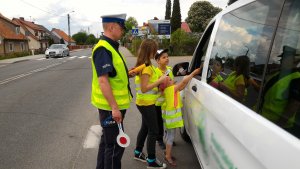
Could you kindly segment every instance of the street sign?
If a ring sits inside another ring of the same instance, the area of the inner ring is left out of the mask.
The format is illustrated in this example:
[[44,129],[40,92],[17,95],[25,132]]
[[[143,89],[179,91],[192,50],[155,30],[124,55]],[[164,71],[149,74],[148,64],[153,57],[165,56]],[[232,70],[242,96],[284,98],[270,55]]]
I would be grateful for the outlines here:
[[134,28],[136,29],[132,29],[132,35],[139,35],[139,31],[138,28]]

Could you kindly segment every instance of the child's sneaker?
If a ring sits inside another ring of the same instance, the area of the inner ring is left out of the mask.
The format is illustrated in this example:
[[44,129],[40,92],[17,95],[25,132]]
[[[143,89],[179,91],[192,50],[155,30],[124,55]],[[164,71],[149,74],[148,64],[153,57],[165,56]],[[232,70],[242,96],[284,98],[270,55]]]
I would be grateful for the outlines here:
[[144,153],[143,152],[139,152],[135,150],[134,155],[134,159],[142,162],[146,162],[147,159]]
[[148,165],[147,168],[155,168],[160,169],[164,169],[168,166],[164,163],[162,163],[157,159],[152,159],[154,160],[148,159],[147,160]]

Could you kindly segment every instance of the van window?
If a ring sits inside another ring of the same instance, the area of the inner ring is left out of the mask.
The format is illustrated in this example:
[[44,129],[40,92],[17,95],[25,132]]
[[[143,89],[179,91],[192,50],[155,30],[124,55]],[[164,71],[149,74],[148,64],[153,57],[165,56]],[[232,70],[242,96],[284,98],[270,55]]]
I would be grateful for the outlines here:
[[300,0],[287,0],[285,3],[276,33],[270,57],[266,71],[264,87],[262,93],[261,109],[260,110],[261,115],[297,137],[300,138],[300,69]]
[[[264,70],[265,63],[267,62],[269,49],[270,49],[272,37],[275,31],[276,25],[279,17],[282,4],[277,2],[268,0],[259,0],[244,6],[224,15],[220,22],[220,23],[213,46],[210,58],[210,64],[213,74],[212,78],[208,82],[208,83],[250,108],[256,110],[257,103]],[[217,69],[216,63],[220,63],[223,69]]]
[[[202,37],[198,45],[194,54],[193,60],[191,62],[191,66],[189,71],[191,72],[195,69],[200,67],[200,66],[204,61],[208,46],[209,41],[211,36],[212,31],[215,23],[210,24],[210,25],[202,36]],[[200,76],[195,76],[196,79],[201,80]]]

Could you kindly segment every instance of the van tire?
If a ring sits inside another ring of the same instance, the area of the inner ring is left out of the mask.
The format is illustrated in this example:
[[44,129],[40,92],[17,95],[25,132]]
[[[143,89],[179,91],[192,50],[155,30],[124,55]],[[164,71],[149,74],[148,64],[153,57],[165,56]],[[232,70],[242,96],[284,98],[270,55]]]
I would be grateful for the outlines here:
[[183,140],[186,142],[190,143],[191,141],[190,137],[189,136],[186,131],[185,127],[181,127],[180,130],[180,134]]

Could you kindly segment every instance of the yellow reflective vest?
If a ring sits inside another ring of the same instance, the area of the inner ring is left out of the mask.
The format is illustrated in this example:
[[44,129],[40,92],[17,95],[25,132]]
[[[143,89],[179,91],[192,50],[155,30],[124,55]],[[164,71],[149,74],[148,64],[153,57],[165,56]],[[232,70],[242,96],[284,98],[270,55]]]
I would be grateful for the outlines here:
[[[275,123],[279,121],[281,117],[282,118],[285,118],[284,114],[283,114],[289,101],[289,86],[292,80],[300,78],[300,73],[298,72],[294,72],[282,78],[274,83],[266,92],[264,97],[264,101],[262,109],[262,116],[263,116]],[[287,119],[286,118],[287,122],[283,128],[289,128],[293,127],[295,123],[295,119],[297,112],[293,112],[293,115]]]
[[[93,50],[92,53],[92,57],[94,57],[94,52],[97,48],[102,47],[106,48],[108,50],[112,53],[112,59],[113,65],[116,71],[116,76],[114,77],[109,77],[109,82],[111,86],[113,95],[117,103],[119,110],[121,110],[128,109],[130,105],[130,102],[132,98],[130,94],[130,92],[128,88],[128,77],[126,72],[125,63],[125,58],[116,51],[108,42],[104,40],[100,40],[96,45]],[[108,111],[112,110],[109,104],[103,94],[103,93],[100,88],[97,74],[96,69],[94,64],[94,60],[93,58],[91,59],[92,65],[93,76],[92,83],[91,102],[96,108],[104,110],[108,110]]]
[[164,93],[165,101],[162,105],[162,116],[164,120],[164,124],[167,129],[177,128],[182,127],[184,126],[184,122],[183,122],[181,110],[182,104],[180,97],[180,93],[177,91],[175,94],[175,86],[173,85],[168,87],[164,90]]
[[[136,104],[140,106],[145,106],[154,105],[158,97],[158,87],[155,87],[147,92],[143,93],[142,94],[140,83],[141,85],[141,80],[140,75],[138,75],[135,77],[136,93]],[[146,66],[152,70],[152,76],[150,76],[149,81],[150,84],[155,82],[158,80],[158,76],[156,70],[155,72],[155,67],[152,65],[148,66]]]
[[[163,103],[165,99],[164,98],[162,94],[162,93],[159,92],[158,95],[158,99],[156,101],[155,105],[157,106],[161,106]],[[174,77],[174,76],[172,72],[172,67],[167,66],[167,70],[170,70],[170,73],[168,75],[173,81]],[[156,70],[156,71],[158,75],[158,77],[161,77],[163,74],[162,70],[157,67]]]

